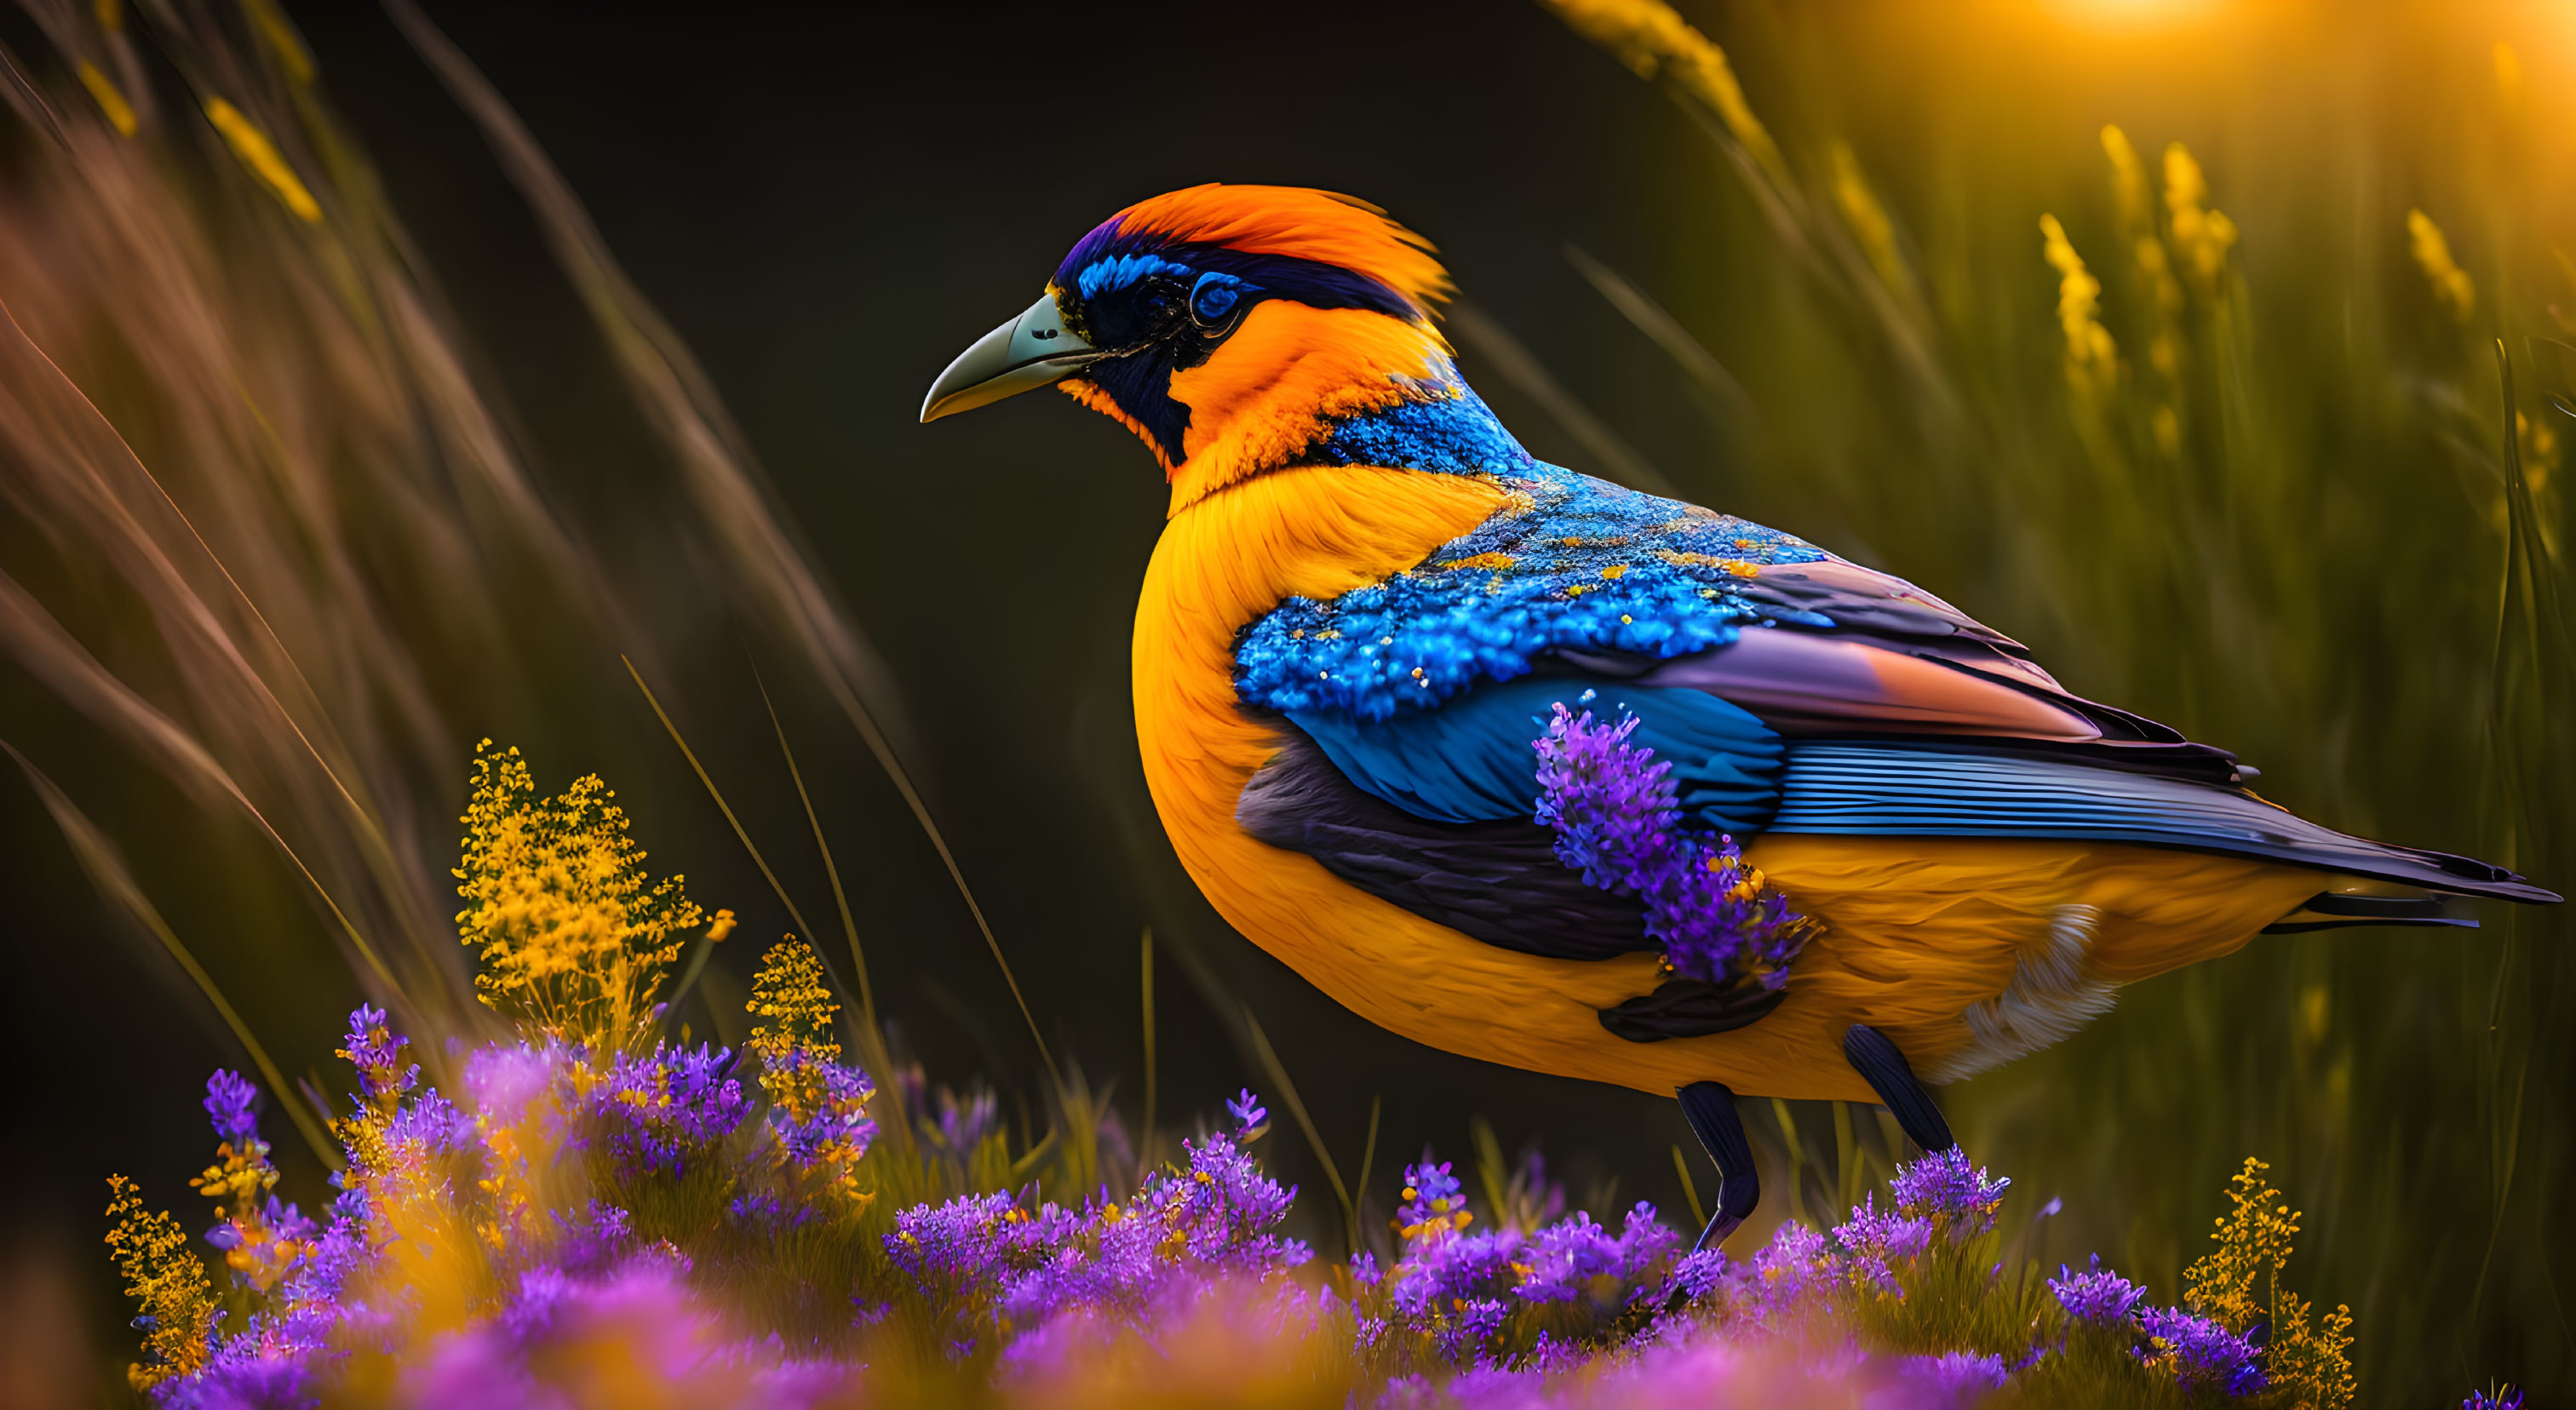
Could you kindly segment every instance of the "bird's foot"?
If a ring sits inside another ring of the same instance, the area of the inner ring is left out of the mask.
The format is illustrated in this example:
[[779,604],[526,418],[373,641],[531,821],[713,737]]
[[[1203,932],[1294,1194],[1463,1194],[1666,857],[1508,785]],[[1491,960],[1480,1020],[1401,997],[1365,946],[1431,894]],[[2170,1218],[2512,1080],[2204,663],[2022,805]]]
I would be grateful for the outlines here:
[[[1759,1201],[1759,1182],[1750,1147],[1730,1089],[1718,1082],[1699,1082],[1680,1088],[1677,1094],[1688,1124],[1721,1174],[1715,1209],[1691,1251],[1715,1248],[1751,1215]],[[1667,1300],[1665,1311],[1676,1311],[1688,1298],[1678,1286]]]

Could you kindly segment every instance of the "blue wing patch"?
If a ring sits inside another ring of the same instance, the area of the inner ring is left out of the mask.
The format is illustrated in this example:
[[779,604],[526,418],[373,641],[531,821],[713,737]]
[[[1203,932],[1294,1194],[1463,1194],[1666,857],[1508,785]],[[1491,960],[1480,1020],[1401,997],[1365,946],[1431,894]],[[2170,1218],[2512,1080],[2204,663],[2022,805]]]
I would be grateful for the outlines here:
[[1531,819],[1538,788],[1533,744],[1557,702],[1580,711],[1587,689],[1599,690],[1589,707],[1609,718],[1626,708],[1641,720],[1633,741],[1670,763],[1684,813],[1702,828],[1748,838],[1770,826],[1788,753],[1781,737],[1747,711],[1702,691],[1594,683],[1568,677],[1528,677],[1467,691],[1434,710],[1407,711],[1384,720],[1362,720],[1332,709],[1288,710],[1287,717],[1310,736],[1339,770],[1361,789],[1418,817],[1448,823]]
[[1741,626],[1778,622],[1830,630],[1833,619],[1753,589],[1752,574],[1766,566],[1824,561],[1829,555],[1787,534],[1669,499],[1645,495],[1536,461],[1496,480],[1514,493],[1511,504],[1410,571],[1326,601],[1293,597],[1245,628],[1236,643],[1237,689],[1244,704],[1292,715],[1335,714],[1376,722],[1438,707],[1476,685],[1527,676],[1542,653],[1566,650],[1609,651],[1665,660],[1730,644]]

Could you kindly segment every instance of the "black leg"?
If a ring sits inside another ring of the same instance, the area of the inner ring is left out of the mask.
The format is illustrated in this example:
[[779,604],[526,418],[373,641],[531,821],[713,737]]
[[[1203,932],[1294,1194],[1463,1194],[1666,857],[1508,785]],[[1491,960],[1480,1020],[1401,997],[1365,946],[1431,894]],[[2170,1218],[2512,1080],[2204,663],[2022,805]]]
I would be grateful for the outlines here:
[[1847,1032],[1844,1044],[1847,1059],[1871,1086],[1911,1140],[1928,1153],[1947,1150],[1957,1144],[1931,1095],[1914,1075],[1902,1052],[1885,1035],[1866,1025],[1852,1025]]
[[1716,1082],[1699,1082],[1680,1088],[1677,1094],[1689,1125],[1718,1169],[1721,1178],[1715,1210],[1693,1251],[1720,1243],[1746,1220],[1758,1204],[1759,1182],[1748,1140],[1729,1088]]

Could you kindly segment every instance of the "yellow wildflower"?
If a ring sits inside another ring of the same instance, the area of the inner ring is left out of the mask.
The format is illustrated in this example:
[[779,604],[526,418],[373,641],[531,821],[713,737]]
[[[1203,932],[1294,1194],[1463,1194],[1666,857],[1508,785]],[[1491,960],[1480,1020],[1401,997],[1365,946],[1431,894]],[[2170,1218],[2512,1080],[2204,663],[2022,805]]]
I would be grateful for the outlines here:
[[2285,1393],[2278,1403],[2286,1410],[2344,1410],[2354,1399],[2358,1388],[2348,1355],[2353,1342],[2349,1307],[2341,1305],[2311,1325],[2309,1305],[2295,1294],[2283,1290],[2275,1309],[2280,1329],[2265,1346],[2266,1370],[2273,1386]]
[[457,916],[462,942],[476,948],[483,967],[476,980],[479,995],[492,1007],[516,1009],[542,1031],[570,1040],[617,1046],[636,1039],[651,1020],[650,999],[680,945],[678,935],[706,918],[684,893],[680,876],[648,884],[644,853],[628,838],[626,817],[597,775],[585,776],[558,798],[542,799],[517,748],[493,756],[487,739],[478,751],[461,866],[454,872],[469,906]]
[[2046,261],[2061,274],[2058,314],[2065,335],[2068,378],[2081,392],[2105,391],[2117,374],[2117,352],[2115,342],[2099,321],[2101,286],[2070,243],[2060,222],[2052,214],[2043,214],[2040,221]]
[[2250,1156],[2230,1183],[2230,1213],[2217,1221],[2213,1238],[2219,1247],[2193,1264],[2186,1273],[2187,1297],[2194,1310],[2241,1332],[2263,1317],[2264,1301],[2256,1299],[2257,1284],[2274,1281],[2292,1251],[2291,1239],[2299,1230],[2300,1215],[2279,1203],[2280,1193],[2261,1176],[2268,1164]]
[[2453,260],[2443,231],[2419,209],[2410,209],[2406,218],[2410,239],[2410,252],[2430,283],[2436,299],[2449,309],[2457,321],[2466,324],[2473,317],[2476,301],[2474,282]]
[[167,1212],[147,1212],[136,1185],[120,1175],[108,1177],[113,1201],[105,1212],[114,1223],[105,1240],[126,1282],[126,1293],[141,1307],[148,1363],[129,1366],[129,1382],[138,1393],[173,1377],[192,1374],[207,1364],[209,1327],[219,1307],[204,1264],[189,1248],[190,1238]]
[[2173,243],[2204,293],[2214,292],[2220,275],[2224,272],[2228,252],[2237,240],[2237,228],[2224,213],[2206,207],[2208,189],[2202,170],[2183,144],[2176,142],[2167,147],[2164,160],[2168,217]]
[[2349,1359],[2351,1316],[2345,1306],[2311,1324],[2311,1305],[2281,1284],[2280,1277],[2292,1253],[2301,1217],[2262,1176],[2268,1165],[2250,1156],[2230,1183],[2230,1212],[2216,1221],[2213,1239],[2218,1247],[2186,1270],[2187,1301],[2194,1310],[2241,1334],[2259,1323],[2269,1328],[2264,1368],[2283,1405],[2306,1410],[2344,1410],[2356,1393]]
[[1785,179],[1786,171],[1775,143],[1748,104],[1723,49],[1700,33],[1663,0],[1545,0],[1561,19],[1585,39],[1611,52],[1642,78],[1653,78],[1660,69],[1684,90],[1716,112],[1735,139],[1776,178]]
[[821,1060],[837,1060],[841,1050],[831,1038],[832,1018],[839,1008],[826,983],[820,960],[809,944],[790,935],[771,947],[763,957],[746,1010],[758,1020],[746,1047],[765,1061],[773,1061],[800,1047]]
[[274,1291],[289,1265],[307,1245],[283,1237],[267,1220],[263,1201],[278,1181],[279,1173],[268,1157],[268,1144],[253,1137],[237,1145],[229,1140],[218,1144],[217,1161],[189,1182],[211,1199],[217,1200],[216,1217],[229,1223],[237,1240],[224,1256],[225,1264],[262,1293]]

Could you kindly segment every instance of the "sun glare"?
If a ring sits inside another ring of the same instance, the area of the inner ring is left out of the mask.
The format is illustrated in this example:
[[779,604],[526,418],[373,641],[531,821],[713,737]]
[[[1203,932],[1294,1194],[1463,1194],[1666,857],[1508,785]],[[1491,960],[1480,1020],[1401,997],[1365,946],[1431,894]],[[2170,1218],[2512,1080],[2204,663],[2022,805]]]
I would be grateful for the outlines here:
[[2216,19],[2236,7],[2228,0],[2045,0],[2044,9],[2064,22],[2087,29],[2125,31],[2166,29]]

